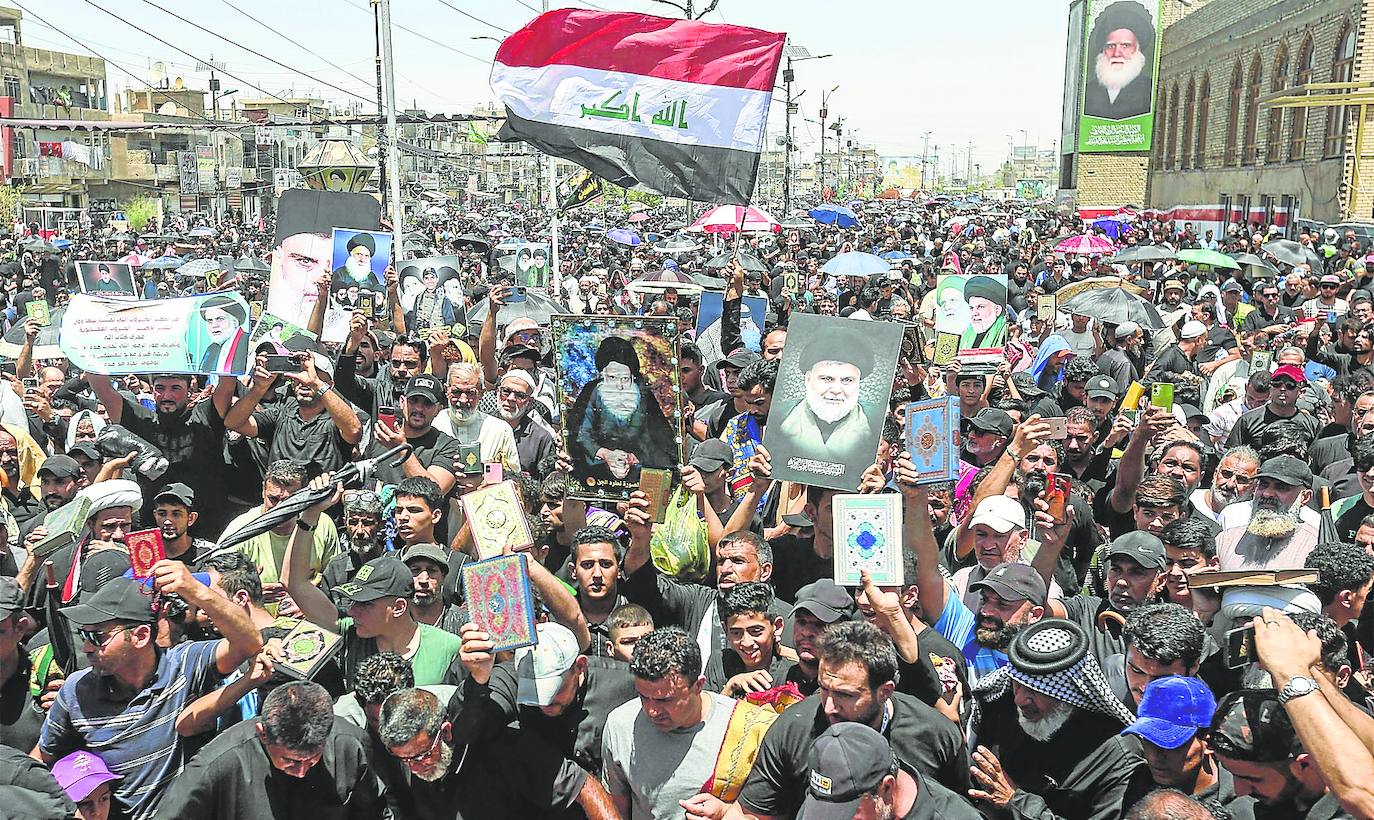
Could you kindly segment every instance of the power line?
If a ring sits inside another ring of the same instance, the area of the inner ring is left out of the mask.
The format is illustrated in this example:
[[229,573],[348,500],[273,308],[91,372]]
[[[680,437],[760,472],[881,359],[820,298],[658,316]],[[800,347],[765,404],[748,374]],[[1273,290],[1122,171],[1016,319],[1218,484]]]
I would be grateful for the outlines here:
[[[111,11],[104,8],[91,0],[82,0],[88,5],[122,22],[149,37],[199,62],[208,64],[209,61],[181,48]],[[268,96],[286,104],[294,106],[296,103],[261,87],[253,83],[241,76],[225,70],[222,73]]]
[[[393,26],[432,44],[490,66],[491,61],[441,42],[421,33],[393,21]],[[373,12],[350,0],[343,0],[349,5],[363,12],[371,17]]]
[[516,0],[516,2],[539,15],[542,11],[532,6],[528,3],[523,0]]
[[230,0],[220,0],[226,5],[251,21],[282,38],[301,50],[317,58],[351,78],[365,85],[371,85],[372,82],[353,74],[342,67],[310,49],[298,41],[284,34],[277,29],[268,25],[256,17],[242,9]]
[[504,34],[510,34],[510,31],[487,21],[472,14],[452,4],[446,0],[436,0],[442,5],[466,17]]
[[[38,20],[49,28],[61,34],[80,47],[103,60],[106,64],[114,66],[149,88],[152,91],[166,98],[180,107],[180,102],[174,97],[163,90],[156,87],[138,75],[93,49],[72,35],[48,21],[44,18],[26,8],[16,0],[15,4],[26,14]],[[217,124],[214,120],[204,115],[188,109],[192,115],[198,117],[208,123]]]
[[[185,23],[202,32],[215,37],[300,76],[318,82],[327,87],[364,102],[373,105],[375,101],[296,69],[261,52],[235,41],[185,18],[151,0],[141,0],[146,4]],[[88,4],[94,5],[87,0]]]

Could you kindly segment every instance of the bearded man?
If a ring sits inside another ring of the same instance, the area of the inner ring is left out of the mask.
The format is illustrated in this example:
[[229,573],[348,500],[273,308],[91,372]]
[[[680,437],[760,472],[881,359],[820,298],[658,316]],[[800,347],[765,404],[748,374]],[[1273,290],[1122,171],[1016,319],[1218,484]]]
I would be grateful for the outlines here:
[[528,371],[521,369],[511,369],[498,381],[497,392],[498,416],[512,427],[521,469],[539,481],[552,469],[557,448],[557,435],[538,414],[529,412],[537,390],[535,379]]
[[214,296],[202,303],[199,311],[209,343],[204,349],[200,365],[201,373],[242,374],[247,372],[249,337],[244,327],[248,318],[246,308],[241,302],[226,296]]
[[630,340],[608,335],[599,345],[593,360],[600,374],[583,386],[569,413],[568,423],[572,436],[569,449],[579,475],[639,483],[639,467],[668,468],[676,463],[677,449],[673,429],[644,377],[638,354]]
[[1155,33],[1154,19],[1141,3],[1131,0],[1121,0],[1104,9],[1096,20],[1090,42],[1095,54],[1092,76],[1088,79],[1083,111],[1086,116],[1115,120],[1124,120],[1150,112],[1153,100],[1153,62]]
[[1317,527],[1303,521],[1300,513],[1311,497],[1312,473],[1306,463],[1292,456],[1277,456],[1263,462],[1255,478],[1252,516],[1244,525],[1223,530],[1217,538],[1217,554],[1221,570],[1264,569],[1297,569],[1303,567],[1307,556],[1316,545],[1318,537]]
[[1008,648],[1010,663],[975,684],[971,724],[974,788],[968,794],[1002,812],[1013,809],[1016,816],[1119,817],[1130,778],[1144,762],[1138,737],[1118,734],[1134,717],[1111,690],[1090,648],[1088,635],[1080,625],[1060,618],[1045,618],[1020,630]]
[[376,252],[376,243],[372,235],[367,233],[358,233],[347,242],[346,251],[348,255],[343,264],[333,271],[334,282],[335,286],[346,283],[350,287],[356,284],[360,289],[379,291],[380,287],[372,270],[372,259]]
[[[876,436],[874,431],[880,427],[859,402],[861,381],[872,370],[874,362],[869,343],[857,333],[831,333],[811,341],[800,355],[799,367],[804,376],[804,397],[784,418],[779,431],[796,446],[798,454],[821,461],[866,466],[872,462]],[[836,359],[837,354],[845,356],[845,360]]]
[[[479,445],[481,461],[485,464],[500,462],[506,472],[516,473],[521,469],[511,425],[505,421],[478,410],[477,405],[481,395],[481,371],[478,365],[468,362],[459,362],[450,366],[446,379],[446,393],[450,406],[435,417],[434,428],[467,444],[475,443]],[[455,475],[462,475],[465,471],[461,464],[454,464]]]

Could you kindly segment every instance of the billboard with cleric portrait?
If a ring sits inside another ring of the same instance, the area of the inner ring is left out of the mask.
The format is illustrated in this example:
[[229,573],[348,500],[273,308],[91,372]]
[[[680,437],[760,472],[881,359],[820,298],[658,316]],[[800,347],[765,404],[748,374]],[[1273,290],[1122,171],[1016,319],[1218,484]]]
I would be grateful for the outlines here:
[[1078,150],[1083,153],[1149,151],[1151,147],[1159,50],[1160,0],[1089,0],[1083,61],[1082,104],[1079,126]]

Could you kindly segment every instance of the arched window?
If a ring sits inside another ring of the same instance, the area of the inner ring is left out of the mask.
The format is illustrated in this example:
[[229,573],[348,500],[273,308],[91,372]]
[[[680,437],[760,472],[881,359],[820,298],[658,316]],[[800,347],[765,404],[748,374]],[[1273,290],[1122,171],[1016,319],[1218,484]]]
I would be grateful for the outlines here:
[[1172,87],[1169,99],[1168,118],[1168,126],[1165,149],[1166,153],[1164,167],[1169,168],[1175,167],[1179,109],[1179,90],[1177,84]]
[[[1350,117],[1348,108],[1342,106],[1327,108],[1327,128],[1323,156],[1328,158],[1339,156],[1343,153]],[[1351,82],[1353,75],[1356,35],[1354,29],[1347,23],[1343,28],[1338,44],[1332,70],[1331,83]]]
[[1262,61],[1257,53],[1252,61],[1245,99],[1246,110],[1244,148],[1239,164],[1257,163],[1259,159],[1257,139],[1258,135],[1258,108],[1262,82]]
[[1206,159],[1207,137],[1210,113],[1210,78],[1208,74],[1204,74],[1199,90],[1196,123],[1195,148],[1193,156],[1194,168],[1203,168]]
[[1155,149],[1157,154],[1156,165],[1161,168],[1167,167],[1168,140],[1167,136],[1169,127],[1168,106],[1169,95],[1166,89],[1160,88],[1158,92],[1156,124],[1157,129]]
[[1193,138],[1194,110],[1196,95],[1195,81],[1190,77],[1188,84],[1186,99],[1183,108],[1183,123],[1180,144],[1180,161],[1178,167],[1184,169],[1192,167],[1190,162],[1193,152]]
[[[1307,132],[1309,109],[1300,107],[1293,110],[1289,136],[1288,161],[1298,161],[1304,158],[1307,145]],[[1302,86],[1313,81],[1314,44],[1310,34],[1305,37],[1293,67],[1293,86]]]
[[1242,112],[1242,100],[1244,92],[1244,85],[1242,68],[1238,60],[1234,67],[1230,87],[1230,96],[1228,103],[1227,130],[1223,165],[1236,165],[1239,157],[1238,148],[1238,137]]
[[[1269,109],[1268,124],[1265,138],[1266,142],[1265,161],[1269,163],[1276,163],[1281,160],[1282,136],[1284,109],[1276,107]],[[1275,58],[1273,71],[1271,76],[1270,91],[1275,92],[1283,90],[1288,79],[1288,49],[1286,43],[1280,46]]]

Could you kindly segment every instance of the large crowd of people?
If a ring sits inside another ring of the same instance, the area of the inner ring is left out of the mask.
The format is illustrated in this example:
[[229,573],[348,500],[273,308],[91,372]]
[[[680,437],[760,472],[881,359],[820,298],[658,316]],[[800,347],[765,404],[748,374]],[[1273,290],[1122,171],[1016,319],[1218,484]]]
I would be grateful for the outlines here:
[[[299,370],[270,371],[260,350],[247,377],[81,372],[46,345],[32,300],[57,313],[80,290],[75,261],[139,258],[134,283],[145,300],[226,290],[260,303],[268,290],[273,222],[174,218],[132,236],[90,226],[45,237],[21,223],[0,245],[5,358],[0,364],[0,750],[0,818],[111,818],[637,818],[1374,818],[1374,627],[1374,258],[1356,235],[1249,223],[1199,231],[1148,211],[1094,226],[1052,205],[937,199],[859,202],[853,228],[788,215],[778,230],[735,237],[680,232],[694,212],[618,203],[563,218],[551,280],[535,288],[499,260],[502,239],[548,241],[549,214],[529,209],[414,217],[385,281],[387,310],[353,310],[345,339],[293,351]],[[833,489],[776,480],[763,438],[792,319],[803,312],[919,328],[900,353],[881,437],[858,492],[895,494],[901,507],[903,584],[842,586],[834,579]],[[577,498],[574,456],[615,473],[659,445],[644,438],[614,452],[567,446],[549,313],[668,317],[677,321],[683,457],[671,470],[689,513],[658,524],[645,491],[614,503]],[[503,652],[469,609],[460,571],[478,557],[460,498],[500,480],[513,480],[534,538],[522,551],[539,620],[535,645]],[[1003,359],[981,368],[935,350],[938,282],[949,273],[1005,282]],[[958,399],[960,479],[934,485],[918,477],[903,431],[907,403],[946,396]],[[435,286],[405,305],[395,271],[407,258],[457,256],[462,287]],[[890,259],[888,272],[834,277],[825,263],[850,250]],[[721,292],[724,317],[709,344],[696,338],[702,289]],[[138,574],[129,536],[157,531],[166,556]],[[1056,248],[1087,232],[1115,248],[1085,255]],[[1189,263],[1187,249],[1245,258],[1232,265]],[[192,276],[152,260],[208,260]],[[273,526],[247,538],[228,538],[266,515]],[[339,478],[361,461],[373,466],[363,483]],[[768,308],[736,325],[750,296]],[[376,457],[409,444],[400,464]]]

